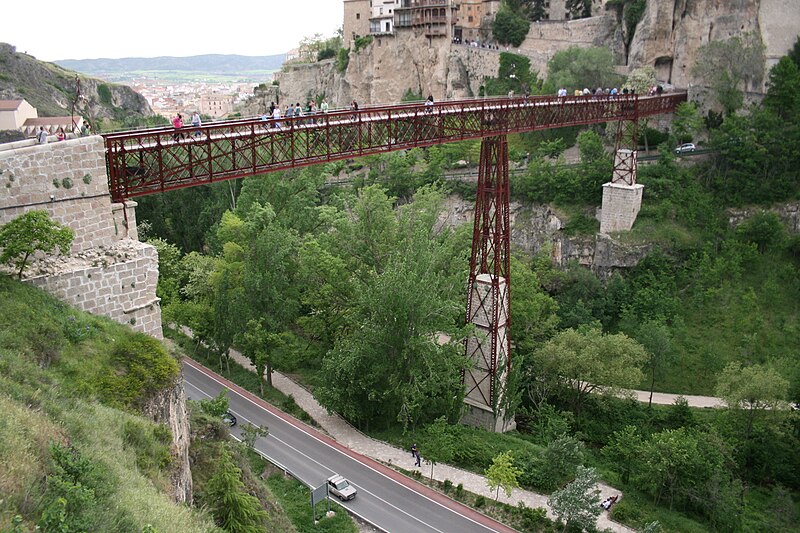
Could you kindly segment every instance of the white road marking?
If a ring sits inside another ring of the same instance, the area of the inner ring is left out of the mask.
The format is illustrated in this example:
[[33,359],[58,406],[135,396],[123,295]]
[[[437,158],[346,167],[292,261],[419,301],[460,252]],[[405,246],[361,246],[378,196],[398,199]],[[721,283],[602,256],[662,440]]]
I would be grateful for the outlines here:
[[[320,439],[303,428],[290,424],[293,427],[313,439],[348,458],[355,461],[379,475],[407,490],[412,491],[426,500],[475,524],[489,531],[494,531],[493,529],[440,503],[419,492],[413,490],[369,465],[358,461],[341,450]],[[250,400],[243,395],[230,389],[212,375],[207,374],[198,368],[192,366],[192,368],[220,385],[230,392],[249,402],[254,406],[262,410],[269,415],[274,417],[279,418],[268,410]],[[419,520],[400,509],[386,502],[389,505],[424,524],[426,522]],[[195,386],[190,383],[188,384],[206,396],[211,397],[206,393],[201,391]],[[385,501],[369,491],[365,491],[382,501]],[[433,530],[440,531],[430,526]]]

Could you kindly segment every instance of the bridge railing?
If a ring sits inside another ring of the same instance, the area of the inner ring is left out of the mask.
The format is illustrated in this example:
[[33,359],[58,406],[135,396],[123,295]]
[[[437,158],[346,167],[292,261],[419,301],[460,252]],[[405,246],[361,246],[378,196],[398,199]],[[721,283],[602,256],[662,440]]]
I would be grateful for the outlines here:
[[634,95],[509,98],[479,99],[439,102],[429,105],[415,103],[369,107],[357,110],[341,110],[287,118],[255,118],[216,122],[196,127],[173,128],[167,127],[105,135],[111,193],[116,200],[205,183],[389,151],[526,131],[634,119],[671,111],[687,97],[683,92],[651,97]]

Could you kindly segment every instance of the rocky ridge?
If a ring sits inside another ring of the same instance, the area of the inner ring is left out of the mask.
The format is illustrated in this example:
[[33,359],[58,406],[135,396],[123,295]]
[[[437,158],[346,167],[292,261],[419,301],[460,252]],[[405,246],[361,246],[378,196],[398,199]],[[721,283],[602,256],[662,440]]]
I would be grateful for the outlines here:
[[[75,96],[75,79],[78,74],[54,64],[40,61],[29,55],[17,51],[13,45],[0,43],[0,99],[24,99],[37,109],[39,116],[69,116]],[[101,80],[80,75],[82,96],[86,97],[77,106],[76,113],[96,119],[117,119],[124,115],[150,116],[154,114],[144,97],[126,86],[107,83]]]

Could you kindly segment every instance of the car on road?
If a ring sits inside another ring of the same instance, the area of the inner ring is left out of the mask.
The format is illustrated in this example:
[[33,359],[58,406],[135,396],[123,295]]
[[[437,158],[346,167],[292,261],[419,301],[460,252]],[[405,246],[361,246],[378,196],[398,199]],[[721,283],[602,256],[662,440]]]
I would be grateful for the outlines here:
[[222,420],[224,424],[230,427],[234,427],[237,423],[237,419],[235,415],[229,411],[226,412],[226,413],[222,415]]
[[347,501],[355,498],[357,491],[355,487],[349,483],[349,481],[342,476],[337,474],[335,474],[328,478],[327,482],[329,494],[333,494],[343,501]]
[[691,143],[684,143],[675,149],[675,154],[680,154],[693,152],[697,149],[696,148],[695,144]]

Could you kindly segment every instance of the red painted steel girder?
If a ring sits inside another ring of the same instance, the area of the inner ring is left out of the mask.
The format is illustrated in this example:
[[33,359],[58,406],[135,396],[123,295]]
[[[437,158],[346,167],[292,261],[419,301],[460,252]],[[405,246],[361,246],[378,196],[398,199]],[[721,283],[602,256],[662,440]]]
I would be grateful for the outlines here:
[[171,127],[116,133],[105,135],[110,192],[114,201],[203,184],[372,154],[457,141],[570,126],[619,121],[632,121],[643,117],[671,112],[687,98],[685,92],[657,96],[622,95],[604,96],[504,98],[439,102],[431,106],[408,104],[365,108],[357,111],[338,111],[310,116],[266,120],[252,119],[216,122],[198,127],[186,127],[177,131]]
[[[466,323],[475,325],[478,332],[466,341],[466,356],[472,363],[472,367],[462,373],[462,381],[466,386],[466,398],[494,411],[503,392],[497,388],[503,384],[497,382],[511,369],[511,351],[509,330],[511,326],[510,301],[510,191],[508,165],[508,144],[506,135],[482,139],[475,211],[472,247],[467,292]],[[486,335],[485,342],[480,336]]]

